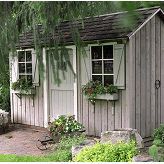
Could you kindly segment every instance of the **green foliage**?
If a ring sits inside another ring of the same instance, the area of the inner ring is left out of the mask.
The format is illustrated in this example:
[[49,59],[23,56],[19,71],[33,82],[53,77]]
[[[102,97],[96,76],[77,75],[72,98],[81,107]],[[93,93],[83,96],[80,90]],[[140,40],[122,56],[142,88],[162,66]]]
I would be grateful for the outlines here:
[[132,157],[137,154],[136,151],[135,146],[135,142],[133,141],[129,142],[124,144],[123,141],[120,141],[113,145],[112,144],[108,142],[109,143],[97,143],[93,146],[86,147],[75,156],[74,159],[75,162],[132,162]]
[[152,145],[149,149],[149,153],[153,158],[153,162],[158,162],[158,147],[156,145]]
[[4,136],[9,139],[13,137],[11,136]]
[[0,162],[56,162],[58,158],[57,159],[57,154],[49,154],[41,156],[28,156],[30,155],[26,156],[11,155],[7,154],[0,154]]
[[[82,141],[83,143],[86,138],[85,134],[82,134],[79,136],[76,135],[72,138],[68,136],[68,137],[65,136],[60,139],[59,144],[57,148],[56,159],[59,162],[67,162],[72,160],[72,152],[71,150],[72,146],[77,145],[79,145]],[[55,147],[51,150],[56,150],[56,147]]]
[[163,140],[164,134],[164,124],[160,124],[158,128],[156,128],[154,132],[151,136],[157,139]]
[[25,91],[27,94],[28,90],[35,88],[34,87],[30,85],[31,81],[25,79],[27,78],[23,77],[22,78],[17,80],[17,81],[12,83],[12,89],[14,90]]
[[71,116],[67,115],[68,116],[62,115],[57,119],[56,118],[54,122],[49,122],[49,126],[48,127],[50,134],[55,135],[57,135],[70,132],[82,130],[80,129],[85,128],[84,126],[75,120],[75,115]]
[[4,69],[3,72],[0,72],[0,109],[1,109],[7,112],[10,112],[10,85],[9,74],[8,65],[7,67],[8,63],[6,63],[5,62],[8,62],[3,60],[4,62],[6,65],[3,69]]
[[109,94],[117,93],[118,91],[117,87],[112,84],[105,86],[99,81],[97,79],[96,81],[90,80],[84,87],[83,85],[82,92],[83,93],[87,96],[87,99],[91,100],[91,101],[94,105],[95,101],[96,100],[94,100],[97,94],[98,94],[102,95],[100,94],[111,93]]
[[[153,162],[158,162],[158,146],[163,147],[164,147],[164,125],[162,124],[160,124],[158,128],[156,128],[154,132],[151,136],[155,138],[153,142],[153,144],[149,149],[149,153],[153,158]],[[163,159],[163,158],[161,158],[160,160],[162,163]]]

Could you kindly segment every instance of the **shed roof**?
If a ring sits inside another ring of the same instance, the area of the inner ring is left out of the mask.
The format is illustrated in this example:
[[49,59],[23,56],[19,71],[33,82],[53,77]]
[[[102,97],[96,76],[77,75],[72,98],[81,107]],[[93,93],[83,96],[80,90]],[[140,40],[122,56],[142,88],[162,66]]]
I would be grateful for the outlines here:
[[[140,13],[140,15],[136,14],[132,16],[131,14],[131,18],[133,18],[133,19],[135,23],[133,27],[133,29],[123,28],[124,22],[124,18],[126,19],[129,15],[128,16],[128,12],[122,12],[116,13],[97,16],[93,17],[92,21],[90,18],[85,18],[83,19],[84,23],[84,28],[82,28],[82,26],[81,19],[77,19],[77,28],[83,41],[91,41],[104,40],[113,39],[124,38],[128,38],[135,33],[135,31],[141,27],[148,21],[156,14],[158,13],[163,18],[164,16],[163,11],[158,7],[154,7],[152,8],[142,9],[136,10],[136,13]],[[34,37],[33,32],[34,31],[31,30],[27,31],[26,36],[24,33],[20,35],[19,40],[20,38],[20,47],[29,47],[34,45]],[[68,43],[72,43],[73,41],[70,26],[69,21],[63,21],[60,26],[61,30],[62,33],[65,38],[65,42]],[[43,32],[43,30],[42,25],[38,25],[41,33]],[[55,36],[50,37],[52,38],[58,38],[58,34],[56,32]],[[42,37],[42,41],[41,44],[44,44],[44,37]],[[57,31],[59,27],[56,27],[55,30]]]

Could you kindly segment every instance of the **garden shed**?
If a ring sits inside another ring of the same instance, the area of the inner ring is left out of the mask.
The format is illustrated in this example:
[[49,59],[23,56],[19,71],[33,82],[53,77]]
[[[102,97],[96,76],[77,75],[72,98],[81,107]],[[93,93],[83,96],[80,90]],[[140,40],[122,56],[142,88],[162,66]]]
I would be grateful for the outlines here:
[[[11,122],[46,127],[48,122],[59,115],[68,113],[75,114],[77,120],[85,126],[86,133],[90,135],[100,136],[102,131],[112,130],[122,128],[132,128],[137,129],[142,138],[150,137],[154,130],[159,124],[164,123],[164,63],[164,14],[161,8],[155,7],[153,8],[137,10],[138,16],[134,15],[135,23],[133,29],[124,28],[124,22],[128,16],[128,12],[122,12],[98,16],[95,16],[92,20],[88,18],[84,18],[84,29],[79,18],[79,27],[78,31],[86,46],[85,49],[88,57],[83,58],[78,55],[77,48],[73,43],[68,21],[61,22],[61,25],[66,44],[68,45],[70,60],[77,77],[75,81],[72,71],[68,68],[65,79],[60,86],[54,84],[51,66],[48,66],[46,62],[46,50],[44,44],[42,44],[43,60],[46,70],[44,74],[45,78],[43,84],[40,80],[37,64],[38,64],[34,47],[34,38],[32,30],[27,31],[26,37],[24,33],[20,35],[20,47],[18,47],[18,57],[13,58],[10,52],[11,79],[11,83],[16,81],[21,77],[29,77],[35,88],[30,94],[22,95],[11,89]],[[104,83],[113,84],[118,87],[118,97],[114,98],[107,97],[103,99],[96,99],[94,106],[82,93],[82,87],[91,79],[99,79]]]

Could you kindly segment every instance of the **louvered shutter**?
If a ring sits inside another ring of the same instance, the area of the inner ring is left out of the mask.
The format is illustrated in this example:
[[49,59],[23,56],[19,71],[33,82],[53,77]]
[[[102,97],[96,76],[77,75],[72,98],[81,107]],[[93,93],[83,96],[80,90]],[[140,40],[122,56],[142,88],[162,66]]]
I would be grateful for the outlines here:
[[[16,57],[13,57],[11,56],[11,69],[12,69],[12,75],[11,74],[12,82],[16,82],[18,79],[19,78],[19,73],[18,73],[18,57],[16,56]],[[11,54],[12,55],[12,54]]]
[[124,46],[125,48],[124,44],[117,44],[113,46],[114,58],[114,85],[118,87],[118,89],[125,89],[125,50]]
[[39,76],[38,65],[38,61],[36,55],[36,53],[33,49],[32,52],[32,69],[33,83],[34,86],[39,86]]

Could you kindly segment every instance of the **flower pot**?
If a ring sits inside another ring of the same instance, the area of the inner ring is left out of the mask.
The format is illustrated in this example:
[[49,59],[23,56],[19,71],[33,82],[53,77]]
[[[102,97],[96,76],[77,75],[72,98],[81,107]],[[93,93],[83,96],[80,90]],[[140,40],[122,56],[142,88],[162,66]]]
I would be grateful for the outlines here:
[[100,94],[102,95],[98,94],[97,94],[95,99],[109,100],[117,100],[118,98],[118,93],[112,93],[114,94],[107,93],[105,94]]
[[31,95],[36,93],[35,89],[29,89],[28,92],[24,91],[17,90],[13,90],[13,93],[18,94],[30,94],[28,95],[32,94]]
[[56,143],[59,142],[60,138],[63,136],[64,138],[64,136],[68,137],[66,136],[74,137],[72,136],[76,135],[80,136],[81,133],[85,131],[84,130],[82,131],[77,131],[65,133],[57,135],[51,135],[53,134],[50,135]]

